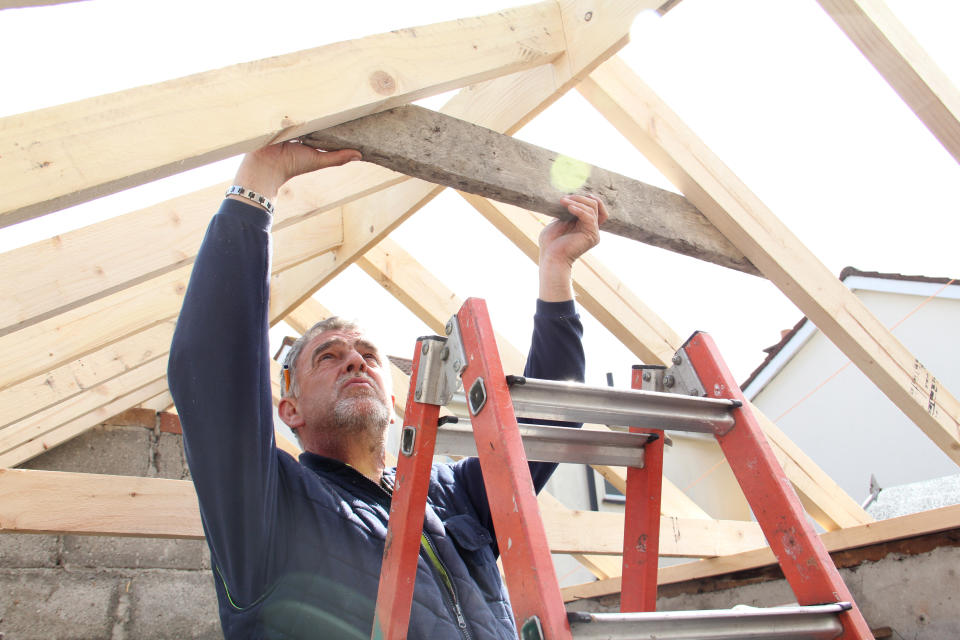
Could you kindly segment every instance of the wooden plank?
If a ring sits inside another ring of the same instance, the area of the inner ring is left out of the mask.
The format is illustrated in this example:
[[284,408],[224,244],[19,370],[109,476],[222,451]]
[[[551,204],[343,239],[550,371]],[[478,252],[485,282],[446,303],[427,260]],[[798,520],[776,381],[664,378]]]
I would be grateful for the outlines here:
[[960,92],[892,12],[882,0],[818,0],[821,6],[913,111],[956,161],[960,162]]
[[[0,469],[0,533],[78,534],[199,539],[203,537],[196,497],[192,481],[16,469]],[[591,512],[564,513],[560,510],[548,510],[544,515],[550,537],[551,552],[564,553],[595,549],[606,553],[617,536],[604,533],[622,531],[622,514]],[[669,545],[670,554],[696,557],[708,554],[726,545],[740,545],[739,539],[748,540],[751,534],[741,536],[743,523],[693,520],[685,521],[666,518],[664,523],[665,529],[677,531],[676,542]],[[588,531],[599,536],[583,535]]]
[[[162,392],[166,387],[166,375],[140,387],[118,391],[124,395],[111,396],[106,403],[87,413],[78,416],[36,437],[31,437],[12,448],[0,455],[0,467],[11,467],[22,463],[76,436],[112,416],[138,404]],[[123,380],[118,379],[115,386],[119,386],[131,378]],[[132,377],[136,375],[132,371],[128,376]]]
[[562,16],[555,2],[542,2],[492,14],[390,32],[242,64],[6,118],[0,119],[0,182],[5,190],[0,211],[0,227],[103,195],[365,115],[417,99],[552,62],[564,51]]
[[[669,365],[672,356],[681,345],[681,339],[651,310],[647,307],[594,256],[588,254],[580,259],[573,269],[574,288],[579,302],[645,363]],[[869,522],[873,519],[774,424],[753,406],[776,455],[795,488],[808,513],[827,530]],[[537,239],[545,221],[533,213],[463,193],[464,198],[533,260],[537,260]],[[669,514],[687,513],[681,501],[671,502]],[[664,499],[674,493],[665,485]]]
[[[470,88],[452,99],[444,110],[458,117],[475,119],[486,126],[505,131],[515,130],[601,60],[592,60],[590,65],[573,68],[565,55],[554,65],[516,74]],[[397,190],[378,198],[371,198],[350,208],[352,243],[336,255],[336,264],[318,266],[324,275],[322,279],[314,278],[308,265],[275,284],[274,299],[282,312],[295,306],[351,262],[351,258],[384,235],[436,192],[434,187],[404,187],[400,185]],[[373,172],[352,173],[361,164],[356,163],[328,172],[321,172],[292,181],[281,190],[281,202],[304,203],[278,212],[275,230],[298,233],[300,223],[315,213],[310,206],[312,202],[320,210],[327,210],[350,199],[352,194],[366,195],[397,181],[396,175],[376,167]],[[593,4],[594,17],[590,22],[578,25],[568,24],[564,29],[569,33],[579,29],[591,37],[578,37],[578,47],[608,56],[612,47],[623,43],[632,16],[651,2]],[[200,205],[193,201],[164,207],[154,215],[176,224]],[[96,234],[100,239],[117,237],[144,219],[137,215],[124,227],[99,228]],[[0,387],[29,377],[27,372],[7,369],[0,362]],[[73,257],[71,264],[76,265],[89,261],[95,242]],[[580,19],[577,2],[563,4],[563,12],[574,16],[571,21]],[[119,278],[119,282],[136,282],[128,279],[145,267],[138,263]],[[34,374],[56,366],[48,357]],[[33,291],[56,282],[48,277],[39,281]],[[361,212],[373,209],[383,220],[369,219]],[[162,272],[171,267],[168,261],[151,267]],[[118,282],[112,280],[102,291],[112,292]],[[219,197],[219,185],[204,198]],[[95,295],[88,290],[81,293],[84,299]],[[407,201],[405,212],[397,203]],[[349,189],[337,188],[342,183],[350,185]],[[417,193],[405,197],[411,190]]]
[[[184,265],[144,280],[133,280],[106,295],[93,297],[88,303],[73,305],[67,310],[39,321],[34,321],[19,330],[0,335],[0,390],[68,363],[158,322],[167,321],[178,314],[192,267],[192,256]],[[311,218],[274,232],[273,241],[276,248],[272,264],[275,273],[309,264],[315,255],[339,244],[341,238],[340,209],[335,209],[321,216]]]
[[285,322],[301,335],[305,333],[316,323],[335,315],[314,298],[307,298],[301,305],[292,310],[283,318]]
[[[926,534],[960,528],[960,504],[823,533],[819,536],[830,553]],[[768,546],[735,554],[702,560],[675,566],[660,568],[658,576],[658,584],[668,584],[719,575],[776,564],[776,559]],[[620,578],[614,578],[562,589],[564,600],[568,602],[576,600],[620,593]]]
[[955,462],[960,463],[960,403],[880,321],[788,229],[619,58],[601,67],[581,84],[580,91],[698,207],[853,362],[876,386]]
[[[126,372],[115,378],[101,383],[93,388],[94,393],[80,393],[0,429],[0,457],[24,443],[44,437],[46,433],[80,415],[90,415],[104,405],[110,398],[122,395],[127,388],[140,388],[166,376],[167,359],[164,354]],[[108,412],[92,425],[120,412]],[[53,445],[47,441],[48,447]]]
[[560,218],[570,216],[559,199],[569,192],[585,192],[601,196],[611,217],[600,227],[605,231],[749,273],[758,273],[748,260],[691,205],[682,196],[582,162],[465,121],[413,105],[406,105],[349,122],[302,137],[306,144],[326,150],[353,148],[360,150],[365,160],[431,182]]
[[[637,12],[654,4],[648,0],[629,2],[566,0],[561,6],[565,34],[577,43],[552,65],[485,82],[461,92],[447,104],[445,111],[458,117],[476,120],[501,132],[515,130],[558,97],[625,43],[628,26]],[[338,250],[309,259],[272,278],[270,322],[276,322],[313,293],[437,193],[440,187],[408,179],[384,192],[366,195],[361,200],[344,206],[344,243]],[[123,336],[111,331],[113,337],[96,339],[86,333],[96,333],[96,323],[88,323],[79,334],[76,341],[87,350],[94,350],[98,342],[108,343]],[[1,387],[30,377],[30,373],[0,366]],[[48,356],[33,375],[57,365],[54,356],[64,358],[60,364],[70,361],[64,350]],[[276,224],[275,229],[296,232],[297,224],[307,215],[287,220],[288,225]],[[117,413],[145,399],[139,397],[136,402],[112,411]],[[355,186],[362,192],[365,188],[361,179]],[[584,20],[587,11],[592,11],[592,20]],[[368,182],[367,186],[374,190],[379,186]],[[165,319],[154,314],[154,320]],[[0,337],[1,344],[9,336]]]
[[[687,519],[712,519],[710,515],[705,511],[684,492],[665,476],[662,479],[661,494],[661,514],[668,517],[677,517]],[[607,481],[619,491],[625,494],[626,490],[626,469],[622,467],[611,467],[598,465],[593,467]],[[619,571],[612,575],[619,575]]]
[[54,5],[80,1],[82,0],[0,0],[0,9],[19,8]]
[[[388,237],[367,251],[356,263],[359,267],[439,335],[443,335],[446,322],[462,307],[463,301],[421,265],[398,244]],[[505,370],[519,373],[523,371],[527,355],[514,346],[498,332],[495,336]]]
[[[0,254],[0,272],[10,275],[0,283],[0,296],[8,302],[0,309],[0,335],[90,302],[192,262],[200,245],[206,226],[219,205],[229,183],[223,183],[17,249]],[[307,235],[317,240],[314,250],[329,249],[338,244],[341,233],[338,204],[358,190],[363,194],[372,184],[388,186],[401,178],[376,166],[356,163],[317,174],[315,180],[296,179],[284,187],[279,198],[275,226],[281,228],[297,218],[299,231],[285,243],[303,242]],[[277,246],[274,253],[282,260],[287,249]],[[307,217],[324,211],[328,212],[310,222]],[[326,197],[316,194],[321,189]]]
[[166,390],[154,397],[142,402],[138,406],[141,408],[149,409],[160,413],[167,412],[174,404],[173,398],[170,394],[169,390]]
[[12,533],[76,534],[198,539],[204,538],[196,494],[191,481],[182,480],[14,469],[0,469],[0,532]]
[[[660,517],[661,537],[658,554],[663,557],[713,557],[738,553],[765,544],[765,539],[755,523],[748,522]],[[623,513],[573,510],[541,510],[551,551],[555,553],[575,553],[605,555],[620,555],[623,550],[624,517]]]
[[[457,295],[421,265],[398,244],[387,237],[377,245],[366,252],[357,262],[359,266],[438,334],[442,334],[447,320],[458,311],[463,302]],[[663,513],[672,516],[683,515],[696,518],[710,518],[707,514],[670,482],[666,480],[662,502]],[[526,356],[500,334],[496,333],[498,347],[506,370],[523,371]],[[625,469],[597,465],[593,467],[606,477],[615,478],[615,484],[625,488],[626,474]],[[584,425],[586,429],[609,430],[604,425]]]
[[0,391],[0,427],[4,427],[15,421],[26,417],[72,397],[133,369],[168,351],[174,328],[174,320],[167,320],[145,330],[116,342],[100,350]]
[[168,322],[175,319],[185,292],[191,267],[189,265],[97,301],[0,337],[0,388],[5,388],[63,366],[143,330],[155,323]]
[[[643,362],[650,364],[668,364],[682,340],[675,332],[607,269],[593,253],[587,253],[574,264],[573,284],[577,300],[636,356]],[[512,205],[497,203],[482,197],[459,191],[462,197],[535,263],[539,261],[538,237],[540,232],[548,221],[534,213]]]

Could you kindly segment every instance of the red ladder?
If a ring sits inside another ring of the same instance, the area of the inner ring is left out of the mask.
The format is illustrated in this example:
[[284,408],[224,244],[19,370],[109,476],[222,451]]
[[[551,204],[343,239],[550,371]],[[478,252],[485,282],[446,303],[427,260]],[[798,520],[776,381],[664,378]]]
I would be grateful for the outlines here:
[[407,636],[429,479],[438,431],[439,406],[451,402],[458,376],[462,381],[515,618],[523,640],[572,638],[514,411],[536,418],[631,425],[631,432],[654,433],[662,437],[645,439],[644,464],[629,467],[627,481],[621,610],[625,612],[655,612],[664,428],[714,433],[800,605],[844,604],[830,610],[842,627],[842,635],[790,636],[781,637],[839,637],[845,640],[865,640],[873,637],[766,441],[758,423],[709,335],[696,332],[674,356],[673,367],[635,367],[631,391],[532,380],[510,387],[501,363],[484,301],[470,298],[446,326],[448,338],[430,337],[418,340],[406,409],[372,637],[398,640]]

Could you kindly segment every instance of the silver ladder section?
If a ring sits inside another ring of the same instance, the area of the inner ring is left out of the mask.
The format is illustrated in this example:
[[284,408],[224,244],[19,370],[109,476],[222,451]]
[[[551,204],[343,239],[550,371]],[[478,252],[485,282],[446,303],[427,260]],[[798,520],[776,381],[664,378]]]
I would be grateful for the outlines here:
[[837,604],[759,608],[740,606],[730,610],[713,610],[629,613],[601,613],[569,612],[568,617],[574,638],[598,640],[830,640],[839,637],[844,630],[836,615],[851,608],[851,603],[842,602]]

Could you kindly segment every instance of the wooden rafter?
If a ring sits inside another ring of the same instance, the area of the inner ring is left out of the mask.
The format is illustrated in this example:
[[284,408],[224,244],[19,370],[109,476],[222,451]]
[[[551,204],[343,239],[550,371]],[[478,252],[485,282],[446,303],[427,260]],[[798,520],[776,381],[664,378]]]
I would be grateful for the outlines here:
[[43,372],[19,383],[0,390],[0,430],[12,423],[64,401],[147,362],[165,352],[169,346],[174,327],[172,319],[157,324],[144,331],[118,341],[105,348],[51,370]]
[[216,70],[3,119],[0,125],[0,182],[6,191],[0,213],[1,227],[67,206],[316,130],[417,99],[552,62],[564,52],[564,24],[556,2],[548,1],[486,15],[375,35]]
[[[357,263],[366,273],[438,334],[442,333],[447,320],[458,311],[464,301],[421,265],[399,245],[388,238],[366,253]],[[708,515],[687,496],[668,480],[664,479],[662,512],[667,515],[709,519]],[[497,334],[498,346],[506,371],[523,372],[525,356],[502,335]],[[626,481],[625,469],[596,465],[596,469],[605,477],[612,477],[615,485],[624,490]],[[584,428],[607,430],[603,425],[588,425]]]
[[[960,504],[823,533],[820,537],[828,552],[841,551],[924,534],[960,528]],[[674,566],[660,568],[658,575],[658,584],[668,584],[724,574],[776,564],[777,560],[768,546],[738,553]],[[621,592],[620,577],[591,583],[562,589],[565,601],[597,597]]]
[[[681,347],[681,339],[651,310],[647,307],[594,256],[586,255],[574,266],[574,286],[579,302],[638,357],[648,364],[669,365],[671,357]],[[827,530],[869,522],[873,519],[775,425],[754,407],[777,458],[785,470],[809,514]],[[533,213],[468,194],[460,194],[532,260],[538,260],[537,238],[544,222]]]
[[[639,1],[590,3],[591,20],[584,20],[587,2],[565,2],[560,9],[569,48],[554,63],[482,83],[459,93],[445,106],[445,112],[499,131],[513,131],[557,98],[626,42],[626,30],[634,14],[654,3]],[[277,322],[430,199],[441,189],[412,179],[376,193],[369,193],[392,179],[380,169],[372,182],[362,177],[353,185],[366,196],[343,205],[343,242],[337,251],[300,256],[298,264],[272,276],[270,322]],[[94,318],[83,311],[90,311],[88,304],[61,315],[61,320],[74,320],[80,325],[72,326],[61,349],[33,351],[12,335],[22,339],[24,330],[39,339],[43,332],[64,331],[62,322],[46,326],[43,321],[0,338],[0,345],[7,344],[21,356],[20,363],[29,362],[28,367],[4,366],[0,355],[0,387],[12,384],[92,352],[165,317],[156,307],[165,304],[177,309],[185,288],[188,266],[161,275],[159,292],[153,291],[144,282],[112,295],[141,298],[127,313]],[[296,234],[299,223],[310,216],[309,211],[298,218],[286,218],[286,224],[278,223],[274,232]],[[111,295],[94,302],[102,310],[119,303]],[[306,200],[312,192],[309,180],[296,187]],[[82,416],[72,422],[90,427],[98,422]],[[129,405],[117,408],[115,414],[148,398],[139,397]]]
[[960,464],[960,403],[892,334],[851,291],[847,289],[733,173],[678,118],[620,59],[613,59],[601,67],[579,86],[581,93],[670,180],[764,273],[879,389],[954,461]]
[[[512,133],[557,99],[626,43],[629,24],[636,13],[645,8],[655,8],[657,2],[646,1],[589,3],[579,0],[568,0],[561,4],[567,42],[566,52],[552,65],[482,83],[458,94],[442,109],[443,113],[505,133]],[[272,282],[274,303],[278,306],[276,315],[285,315],[387,235],[398,225],[439,193],[442,187],[412,179],[343,205],[344,244],[332,254],[334,259],[329,265],[318,261],[313,270],[295,269],[289,271],[285,283],[279,280]]]
[[882,0],[817,0],[823,8],[940,142],[956,161],[960,162],[960,91],[941,70]]
[[[0,336],[0,389],[63,365],[163,320],[174,318],[178,313],[192,267],[192,261],[147,280],[128,280],[126,285],[79,305],[71,305],[70,309]],[[280,273],[338,245],[340,240],[339,214],[337,210],[276,232],[273,237],[276,250],[273,265],[274,273]],[[33,246],[10,253],[30,253]],[[216,206],[216,201],[210,204],[210,211]],[[46,241],[41,246],[50,246]]]
[[[192,264],[211,216],[222,199],[227,183],[217,185],[152,206],[0,254],[0,271],[9,275],[0,284],[0,295],[6,302],[0,310],[0,335],[21,329]],[[332,248],[340,243],[341,223],[338,209],[325,206],[329,200],[319,203],[294,188],[283,199],[284,216],[279,221],[320,210],[327,213],[302,219],[293,232],[280,229],[274,236],[275,256],[283,265],[294,266],[304,255],[312,256],[319,250]],[[330,173],[348,179],[357,173],[345,167]]]
[[[197,539],[204,538],[195,490],[191,481],[166,479],[15,469],[0,469],[0,533],[72,534]],[[579,554],[586,553],[617,554],[622,548],[623,514],[548,509],[543,516],[547,522],[548,540],[552,552]],[[758,545],[757,533],[744,522],[662,518],[663,530],[675,532],[664,546],[666,556],[712,557]]]

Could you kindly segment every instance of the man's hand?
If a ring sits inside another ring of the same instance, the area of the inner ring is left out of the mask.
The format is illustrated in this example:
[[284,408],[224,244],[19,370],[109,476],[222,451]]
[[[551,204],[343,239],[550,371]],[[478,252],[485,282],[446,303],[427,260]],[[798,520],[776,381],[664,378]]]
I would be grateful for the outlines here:
[[234,183],[273,200],[284,183],[295,176],[333,166],[339,166],[351,161],[362,159],[359,151],[349,149],[332,152],[323,152],[295,142],[284,142],[260,148],[246,155],[237,172]]
[[599,242],[599,226],[609,217],[604,204],[598,197],[584,195],[569,195],[561,199],[574,219],[566,220],[555,220],[543,229],[539,237],[540,252],[539,261],[540,288],[539,295],[541,300],[553,302],[573,299],[573,291],[571,282],[573,265],[576,260]]

